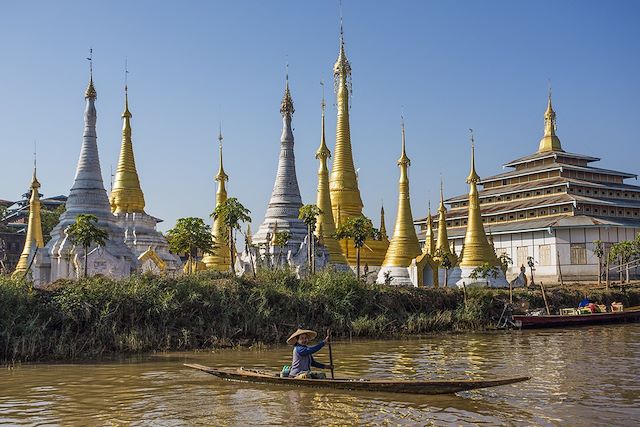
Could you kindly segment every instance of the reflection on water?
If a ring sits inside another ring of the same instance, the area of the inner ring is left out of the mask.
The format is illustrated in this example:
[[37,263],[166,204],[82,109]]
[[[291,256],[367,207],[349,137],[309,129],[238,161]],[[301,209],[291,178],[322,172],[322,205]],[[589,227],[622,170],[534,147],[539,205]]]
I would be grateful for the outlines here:
[[[334,360],[340,376],[364,376],[372,378],[434,379],[487,378],[528,375],[534,379],[524,383],[450,395],[428,396],[288,388],[223,381],[203,373],[184,368],[181,363],[192,362],[213,366],[235,366],[276,368],[289,362],[291,350],[285,346],[266,351],[225,351],[152,355],[115,362],[75,364],[27,365],[0,371],[0,424],[129,425],[282,425],[319,423],[330,425],[362,424],[415,425],[631,425],[640,423],[640,323],[559,330],[437,335],[407,340],[338,342],[333,345]],[[327,362],[327,353],[323,350],[317,358]]]

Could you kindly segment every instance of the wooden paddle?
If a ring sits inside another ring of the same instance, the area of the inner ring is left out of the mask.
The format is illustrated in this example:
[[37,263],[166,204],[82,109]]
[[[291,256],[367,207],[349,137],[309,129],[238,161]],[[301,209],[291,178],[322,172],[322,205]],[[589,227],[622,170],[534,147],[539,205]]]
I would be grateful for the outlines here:
[[[331,378],[334,379],[335,379],[334,375],[334,371],[333,360],[332,351],[331,340],[329,340],[328,345],[329,350],[329,354],[331,370]],[[327,335],[330,339],[331,337],[330,335],[331,331],[332,330],[328,329],[327,331]]]

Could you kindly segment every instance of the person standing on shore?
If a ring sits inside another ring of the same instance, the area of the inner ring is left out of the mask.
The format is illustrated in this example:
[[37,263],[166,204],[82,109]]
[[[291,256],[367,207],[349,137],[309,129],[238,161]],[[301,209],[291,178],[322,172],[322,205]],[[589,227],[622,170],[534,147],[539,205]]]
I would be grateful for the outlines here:
[[316,331],[302,329],[298,328],[287,340],[287,343],[294,346],[293,351],[293,358],[289,377],[293,377],[301,379],[309,378],[314,379],[323,379],[327,376],[323,373],[317,373],[311,372],[311,367],[322,369],[332,369],[332,365],[326,365],[316,361],[312,356],[326,345],[330,339],[329,334],[321,341],[317,344],[309,347],[307,344],[314,339],[317,335]]

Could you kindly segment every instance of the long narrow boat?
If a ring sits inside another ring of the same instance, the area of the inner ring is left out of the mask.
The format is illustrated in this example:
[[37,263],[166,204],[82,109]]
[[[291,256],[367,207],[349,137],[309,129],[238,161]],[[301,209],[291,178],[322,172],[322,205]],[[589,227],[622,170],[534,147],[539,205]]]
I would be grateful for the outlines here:
[[411,381],[360,379],[311,379],[281,378],[279,374],[245,369],[228,369],[214,368],[196,364],[185,364],[184,366],[205,372],[226,380],[279,385],[337,389],[343,390],[421,394],[429,395],[454,393],[468,390],[506,385],[528,380],[531,377],[520,377],[492,380]]
[[513,315],[513,320],[516,326],[520,328],[535,328],[558,327],[574,326],[609,323],[630,322],[640,320],[640,306],[636,306],[617,312],[596,313],[586,314],[556,315]]

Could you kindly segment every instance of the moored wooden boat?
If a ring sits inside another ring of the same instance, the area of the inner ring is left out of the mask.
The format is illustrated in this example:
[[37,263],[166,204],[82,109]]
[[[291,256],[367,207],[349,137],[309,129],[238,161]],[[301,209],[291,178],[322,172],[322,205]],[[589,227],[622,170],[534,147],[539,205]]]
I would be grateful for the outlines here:
[[185,366],[208,373],[226,380],[279,385],[337,389],[342,390],[403,393],[422,394],[446,394],[475,389],[499,386],[529,380],[531,377],[520,377],[492,380],[451,380],[429,381],[357,379],[309,379],[281,378],[278,374],[240,368],[236,369],[214,368],[196,364],[185,364]]
[[521,315],[513,315],[513,321],[517,327],[524,328],[534,328],[557,327],[573,326],[597,324],[636,321],[640,319],[640,306],[631,307],[622,311],[601,313],[561,315],[539,315],[535,316]]

